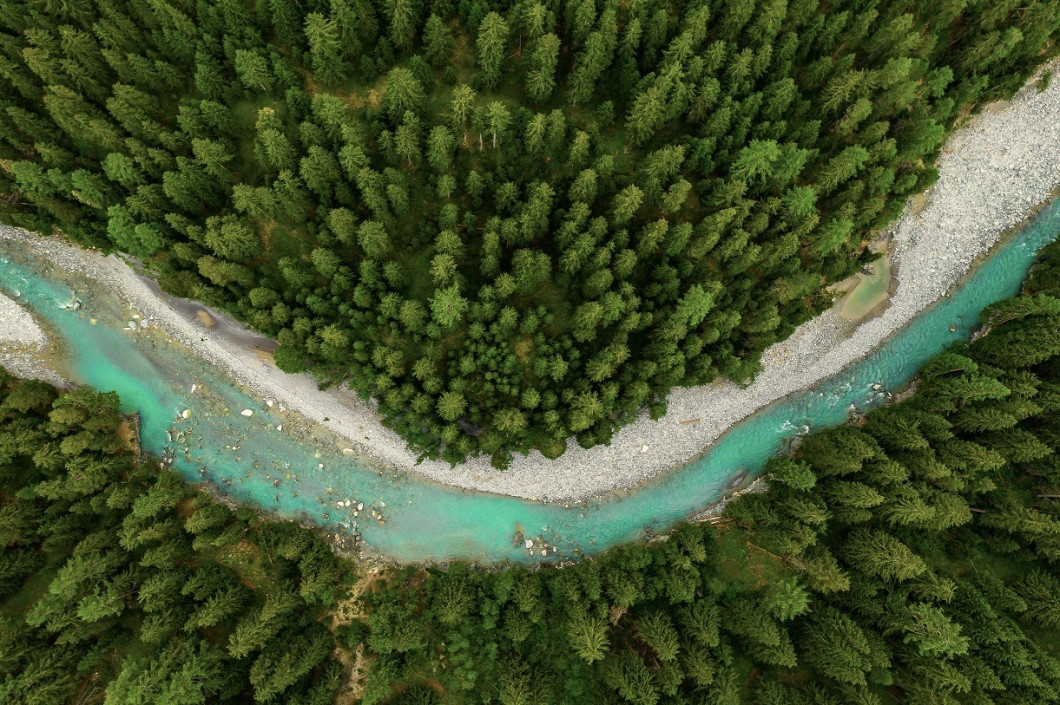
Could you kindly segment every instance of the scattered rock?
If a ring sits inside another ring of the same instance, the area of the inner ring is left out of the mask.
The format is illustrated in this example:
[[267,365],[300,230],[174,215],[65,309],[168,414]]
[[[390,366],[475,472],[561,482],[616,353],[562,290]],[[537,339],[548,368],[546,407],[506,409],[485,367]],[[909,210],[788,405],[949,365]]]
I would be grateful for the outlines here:
[[249,409],[244,409],[240,412],[242,416],[247,417],[252,417],[254,414],[253,410]]

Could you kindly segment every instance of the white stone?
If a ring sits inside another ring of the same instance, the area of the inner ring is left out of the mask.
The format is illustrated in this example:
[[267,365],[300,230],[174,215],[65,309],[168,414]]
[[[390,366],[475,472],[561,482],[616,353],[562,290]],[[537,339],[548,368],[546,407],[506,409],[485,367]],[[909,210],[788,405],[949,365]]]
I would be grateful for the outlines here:
[[242,416],[246,417],[250,417],[253,416],[254,412],[250,409],[245,409],[240,412]]
[[534,545],[533,541],[529,539],[528,538],[525,542],[525,547],[528,549],[532,549]]

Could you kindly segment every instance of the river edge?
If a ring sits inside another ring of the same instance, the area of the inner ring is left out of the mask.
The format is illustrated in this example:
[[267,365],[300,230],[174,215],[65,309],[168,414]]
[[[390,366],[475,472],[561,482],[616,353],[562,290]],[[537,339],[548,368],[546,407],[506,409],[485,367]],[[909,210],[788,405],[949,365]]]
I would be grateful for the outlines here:
[[[342,389],[321,390],[309,375],[285,375],[269,363],[268,353],[275,343],[246,329],[229,317],[192,302],[170,298],[115,257],[103,257],[52,237],[44,238],[10,228],[0,229],[1,239],[21,240],[55,264],[101,282],[171,336],[263,398],[272,399],[349,441],[349,450],[386,469],[408,472],[445,484],[470,490],[559,503],[579,502],[635,488],[706,453],[729,428],[780,399],[830,377],[871,352],[918,313],[949,293],[982,257],[1037,210],[1060,183],[1060,86],[1055,82],[1041,94],[1034,88],[1038,75],[1011,101],[991,104],[950,137],[939,163],[941,176],[918,214],[909,210],[894,224],[896,289],[885,310],[847,333],[836,308],[803,325],[791,338],[765,351],[763,372],[747,389],[725,382],[672,391],[669,413],[658,422],[643,417],[618,432],[610,445],[587,450],[574,446],[555,462],[536,454],[517,457],[508,471],[496,471],[482,458],[453,467],[441,462],[420,462],[395,433],[383,427],[374,407]],[[196,314],[206,310],[216,324],[207,328]],[[974,205],[992,204],[986,211]]]

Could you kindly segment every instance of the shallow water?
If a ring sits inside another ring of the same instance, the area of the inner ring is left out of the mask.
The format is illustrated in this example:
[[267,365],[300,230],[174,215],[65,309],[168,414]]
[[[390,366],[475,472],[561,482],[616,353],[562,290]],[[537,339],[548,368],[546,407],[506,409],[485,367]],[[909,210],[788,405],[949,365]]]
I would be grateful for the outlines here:
[[886,255],[871,265],[872,269],[872,275],[862,275],[857,285],[842,304],[842,315],[849,320],[859,321],[886,299],[891,280],[890,260]]
[[[731,481],[744,470],[753,474],[800,432],[846,422],[852,403],[859,411],[884,402],[887,395],[873,390],[874,383],[892,389],[907,383],[926,359],[956,340],[966,338],[978,323],[978,312],[989,303],[1015,294],[1038,249],[1060,233],[1060,202],[1054,201],[983,263],[951,297],[924,312],[870,356],[810,390],[786,397],[732,428],[703,457],[632,492],[570,507],[462,491],[415,477],[376,469],[342,454],[332,441],[276,430],[288,419],[232,385],[221,373],[154,330],[124,330],[132,316],[113,295],[71,275],[54,272],[22,246],[0,239],[0,287],[30,308],[66,343],[62,371],[75,381],[120,393],[125,411],[139,411],[142,421],[141,441],[145,452],[168,457],[188,481],[209,481],[234,498],[286,516],[309,519],[336,532],[358,533],[370,549],[401,561],[464,559],[484,561],[550,561],[590,552],[660,531],[720,498]],[[517,531],[536,542],[534,555],[512,540]],[[61,309],[76,293],[84,304],[79,311]],[[540,556],[541,538],[559,550]],[[185,408],[192,412],[187,420],[178,418]],[[250,418],[239,414],[245,408],[255,412]],[[352,516],[360,501],[365,510]],[[382,522],[372,516],[373,509],[381,513]]]

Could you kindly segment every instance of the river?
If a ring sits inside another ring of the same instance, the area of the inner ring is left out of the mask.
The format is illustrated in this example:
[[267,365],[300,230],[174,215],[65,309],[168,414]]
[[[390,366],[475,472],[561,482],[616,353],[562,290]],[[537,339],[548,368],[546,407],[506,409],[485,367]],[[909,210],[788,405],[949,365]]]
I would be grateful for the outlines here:
[[[130,313],[112,293],[97,290],[66,273],[58,273],[18,243],[0,240],[0,288],[32,311],[63,345],[56,366],[69,380],[120,393],[124,411],[140,413],[143,450],[168,459],[190,482],[208,482],[233,499],[288,517],[306,519],[339,534],[357,536],[367,550],[403,562],[466,560],[480,561],[553,562],[658,533],[723,497],[733,479],[746,472],[753,475],[800,432],[844,423],[853,409],[860,412],[886,401],[886,392],[907,384],[925,360],[953,342],[968,337],[978,324],[978,312],[989,303],[1015,294],[1038,249],[1060,233],[1060,202],[1053,201],[987,257],[951,296],[923,312],[868,357],[806,391],[783,398],[733,427],[703,456],[632,491],[569,507],[459,490],[410,475],[384,470],[343,454],[328,433],[291,433],[289,417],[248,395],[184,347],[150,329],[129,330]],[[77,296],[83,304],[78,311],[62,307]]]

